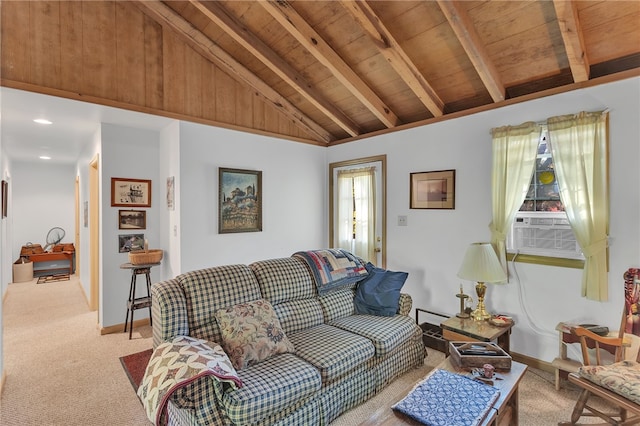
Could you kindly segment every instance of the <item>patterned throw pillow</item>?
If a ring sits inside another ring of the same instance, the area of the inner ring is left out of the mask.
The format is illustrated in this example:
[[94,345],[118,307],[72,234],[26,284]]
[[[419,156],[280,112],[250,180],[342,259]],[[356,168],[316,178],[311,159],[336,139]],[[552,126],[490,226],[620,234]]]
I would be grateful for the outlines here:
[[245,367],[267,359],[273,355],[295,351],[294,347],[285,334],[271,304],[267,300],[261,299],[252,302],[244,303],[218,310],[215,316],[222,333],[223,343],[222,345],[235,368],[239,370]]

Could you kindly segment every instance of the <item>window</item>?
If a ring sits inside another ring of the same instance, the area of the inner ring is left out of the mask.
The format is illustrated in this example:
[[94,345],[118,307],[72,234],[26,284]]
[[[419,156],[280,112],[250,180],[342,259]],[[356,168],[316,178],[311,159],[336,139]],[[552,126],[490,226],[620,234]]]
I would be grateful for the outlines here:
[[513,257],[517,254],[558,258],[583,260],[584,257],[566,215],[564,207],[560,198],[559,187],[556,176],[554,163],[546,131],[543,130],[538,146],[535,168],[531,180],[525,199],[514,219],[507,240],[507,252]]

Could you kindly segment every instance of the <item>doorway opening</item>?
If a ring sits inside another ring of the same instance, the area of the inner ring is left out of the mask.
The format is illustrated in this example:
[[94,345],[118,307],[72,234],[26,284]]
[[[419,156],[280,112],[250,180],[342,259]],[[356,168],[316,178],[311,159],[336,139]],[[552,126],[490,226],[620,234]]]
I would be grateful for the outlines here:
[[329,204],[330,232],[329,239],[331,247],[342,248],[382,268],[386,267],[386,155],[370,157],[334,163],[329,164],[329,176],[330,200]]

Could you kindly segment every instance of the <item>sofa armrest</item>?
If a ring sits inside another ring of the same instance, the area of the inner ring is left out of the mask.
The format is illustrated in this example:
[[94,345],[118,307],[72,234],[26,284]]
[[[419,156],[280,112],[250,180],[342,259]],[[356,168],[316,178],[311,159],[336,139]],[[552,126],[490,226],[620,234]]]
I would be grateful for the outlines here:
[[156,283],[151,286],[153,334],[153,349],[157,348],[163,342],[171,341],[178,336],[185,336],[189,335],[186,298],[182,289],[177,280],[173,279]]
[[409,294],[403,293],[402,294],[401,292],[399,301],[398,314],[408,316],[411,310],[412,306],[412,298]]

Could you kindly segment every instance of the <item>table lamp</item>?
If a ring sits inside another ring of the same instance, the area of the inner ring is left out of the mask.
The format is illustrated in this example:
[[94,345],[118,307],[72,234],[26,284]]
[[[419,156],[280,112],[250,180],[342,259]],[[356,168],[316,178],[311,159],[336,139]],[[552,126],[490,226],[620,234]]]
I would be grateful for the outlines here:
[[498,259],[493,247],[490,243],[472,243],[468,248],[457,276],[463,279],[477,282],[476,287],[478,302],[477,308],[471,312],[471,318],[478,321],[488,319],[492,316],[485,310],[485,305],[484,301],[486,290],[485,282],[500,282],[506,280],[507,277],[503,268]]

